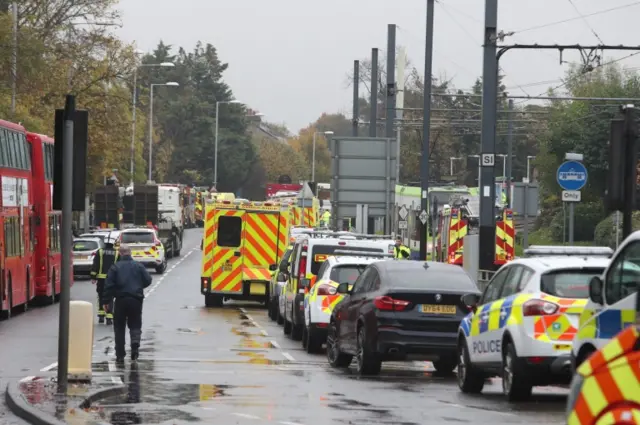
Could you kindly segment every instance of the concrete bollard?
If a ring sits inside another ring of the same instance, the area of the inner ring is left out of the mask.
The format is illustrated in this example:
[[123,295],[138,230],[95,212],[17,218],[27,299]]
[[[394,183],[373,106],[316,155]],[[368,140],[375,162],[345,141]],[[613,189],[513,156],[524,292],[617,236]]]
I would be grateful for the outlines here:
[[90,381],[92,377],[92,357],[94,333],[94,308],[92,303],[84,301],[70,301],[69,350],[69,354],[68,367],[69,381]]

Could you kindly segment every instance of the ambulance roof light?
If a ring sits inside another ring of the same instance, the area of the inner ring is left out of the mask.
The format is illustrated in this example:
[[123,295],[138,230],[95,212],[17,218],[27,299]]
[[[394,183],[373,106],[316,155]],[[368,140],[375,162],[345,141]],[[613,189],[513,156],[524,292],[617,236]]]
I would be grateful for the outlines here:
[[391,257],[392,255],[388,253],[378,252],[360,251],[354,250],[340,249],[334,250],[334,254],[338,254],[351,256],[376,258],[383,257]]
[[524,250],[524,256],[527,257],[552,256],[573,256],[604,257],[610,258],[614,252],[611,248],[604,246],[553,246],[533,245]]

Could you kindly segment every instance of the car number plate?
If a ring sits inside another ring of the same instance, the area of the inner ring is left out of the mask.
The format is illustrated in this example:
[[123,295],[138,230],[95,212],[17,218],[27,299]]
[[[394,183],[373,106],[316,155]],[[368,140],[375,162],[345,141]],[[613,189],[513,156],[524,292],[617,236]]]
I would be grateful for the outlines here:
[[422,313],[435,314],[456,314],[457,310],[456,305],[422,305],[421,308]]

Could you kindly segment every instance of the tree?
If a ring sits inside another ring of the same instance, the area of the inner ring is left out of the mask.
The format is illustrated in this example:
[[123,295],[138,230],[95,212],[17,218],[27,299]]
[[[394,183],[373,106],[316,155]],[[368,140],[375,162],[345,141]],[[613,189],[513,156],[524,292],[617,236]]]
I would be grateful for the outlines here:
[[262,169],[264,172],[264,183],[269,182],[276,182],[279,176],[284,175],[289,175],[293,182],[309,178],[309,169],[303,156],[298,152],[293,149],[290,145],[262,137],[254,140]]
[[[589,171],[589,178],[586,186],[582,191],[582,204],[589,206],[589,214],[576,212],[576,240],[592,240],[597,223],[606,217],[601,200],[604,193],[608,170],[608,149],[607,142],[609,138],[610,120],[616,116],[619,105],[606,103],[602,101],[595,102],[575,101],[552,101],[548,107],[549,115],[548,131],[541,134],[539,139],[540,153],[534,163],[539,173],[544,202],[540,225],[546,225],[550,222],[561,220],[561,210],[560,189],[556,181],[556,169],[562,163],[567,152],[576,152],[584,155],[584,163]],[[623,97],[632,98],[640,96],[640,76],[636,73],[624,73],[619,66],[609,65],[601,67],[586,75],[579,68],[573,68],[568,71],[565,81],[570,96],[579,97]],[[552,90],[549,95],[555,95]]]
[[[201,179],[198,184],[208,185],[214,182],[216,102],[227,102],[233,99],[232,91],[221,78],[228,65],[220,60],[214,46],[198,42],[191,53],[181,47],[175,57],[171,55],[172,47],[160,42],[154,53],[143,60],[148,63],[174,62],[176,66],[170,69],[154,68],[143,81],[143,87],[148,86],[149,78],[178,82],[180,87],[156,91],[154,102],[154,115],[160,125],[156,153],[163,154],[166,161],[166,180],[189,183],[196,175]],[[247,111],[243,106],[225,103],[220,105],[220,119],[218,125],[218,189],[224,191],[235,191],[243,186],[252,168],[258,161],[254,147],[247,134]],[[158,168],[164,163],[156,158]]]

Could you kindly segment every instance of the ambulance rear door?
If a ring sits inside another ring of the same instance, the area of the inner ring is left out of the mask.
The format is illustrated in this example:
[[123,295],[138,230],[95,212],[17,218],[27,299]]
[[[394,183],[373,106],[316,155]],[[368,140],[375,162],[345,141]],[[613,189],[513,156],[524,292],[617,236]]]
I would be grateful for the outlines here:
[[279,211],[246,211],[244,218],[244,231],[243,254],[242,262],[243,268],[242,279],[250,283],[250,295],[265,295],[267,286],[271,276],[270,266],[276,266],[278,259],[279,227],[280,215]]
[[242,293],[243,250],[244,242],[245,217],[246,213],[244,210],[228,209],[217,209],[214,218],[215,224],[213,227],[214,234],[213,255],[212,259],[213,267],[211,293]]

